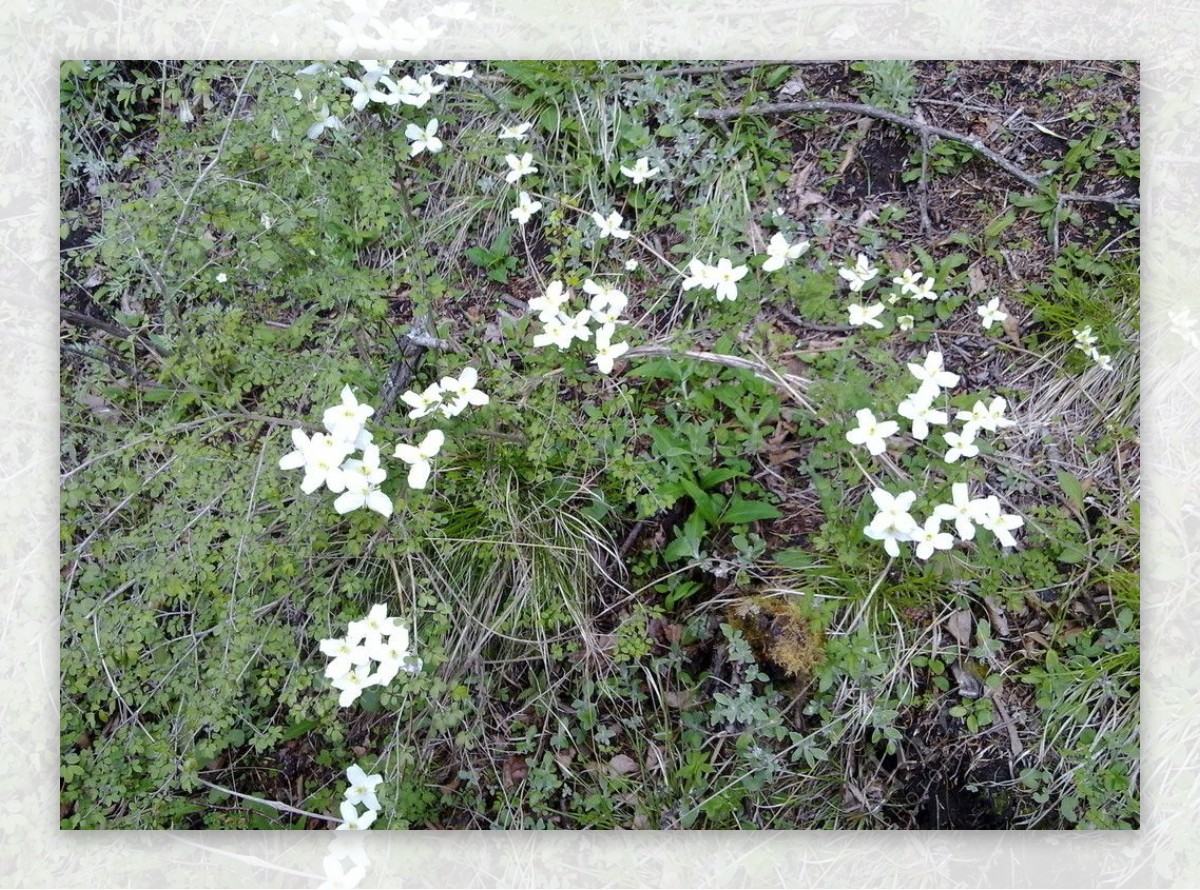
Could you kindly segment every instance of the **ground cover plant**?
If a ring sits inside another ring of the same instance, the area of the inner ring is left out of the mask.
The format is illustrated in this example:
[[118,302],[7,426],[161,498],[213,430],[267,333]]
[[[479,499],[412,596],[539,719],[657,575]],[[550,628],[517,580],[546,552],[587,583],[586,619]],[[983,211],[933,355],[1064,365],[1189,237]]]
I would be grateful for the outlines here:
[[1139,820],[1138,66],[1128,62],[151,62],[62,63],[61,824],[63,828],[636,828],[1137,828]]

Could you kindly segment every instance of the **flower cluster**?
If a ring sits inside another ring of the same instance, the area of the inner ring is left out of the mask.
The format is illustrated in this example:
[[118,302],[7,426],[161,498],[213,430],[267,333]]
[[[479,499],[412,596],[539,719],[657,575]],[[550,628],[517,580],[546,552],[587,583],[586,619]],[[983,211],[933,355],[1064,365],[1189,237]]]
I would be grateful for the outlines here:
[[[340,805],[342,822],[335,830],[367,830],[375,820],[381,807],[375,790],[383,780],[382,774],[367,775],[361,767],[355,764],[348,768],[346,774],[349,785],[344,792],[344,799]],[[358,810],[359,805],[366,807],[360,815]]]
[[728,258],[721,258],[716,265],[711,265],[694,258],[688,264],[688,276],[684,280],[682,285],[684,292],[697,287],[714,290],[717,301],[737,300],[737,284],[748,272],[748,267],[744,265],[736,266]]
[[[285,470],[303,468],[305,474],[300,489],[307,495],[324,486],[340,496],[334,502],[334,509],[341,515],[364,506],[388,518],[392,512],[392,501],[378,488],[388,475],[380,465],[380,450],[373,442],[373,434],[365,428],[365,421],[374,414],[374,408],[358,401],[350,387],[346,385],[341,392],[342,402],[325,410],[322,420],[328,432],[314,434],[310,437],[297,428],[290,433],[295,449],[280,459],[279,468]],[[350,458],[351,453],[362,450],[361,458]]]
[[974,539],[976,525],[993,533],[1003,546],[1012,547],[1017,543],[1011,532],[1025,524],[1019,515],[1003,513],[995,495],[971,499],[967,483],[952,483],[952,501],[937,505],[923,523],[919,523],[909,512],[916,499],[916,492],[908,491],[893,495],[878,487],[870,493],[878,512],[863,530],[866,537],[883,542],[886,552],[893,557],[899,557],[899,542],[914,542],[916,557],[926,561],[938,550],[950,550],[954,543],[954,535],[941,530],[941,522],[952,522],[960,540],[969,541]]
[[[413,390],[407,391],[401,395],[401,400],[410,407],[409,418],[418,419],[437,411],[447,418],[453,418],[472,406],[482,406],[490,403],[490,397],[477,388],[478,372],[474,367],[467,367],[456,377],[445,376],[419,393]],[[409,465],[408,484],[410,488],[424,489],[432,470],[431,461],[440,451],[445,441],[444,433],[437,428],[429,431],[418,445],[398,444],[395,449],[394,456]]]
[[1073,329],[1074,343],[1075,348],[1079,349],[1091,358],[1103,370],[1112,371],[1111,356],[1105,354],[1101,354],[1096,346],[1097,338],[1093,333],[1090,326],[1082,329]]
[[[893,557],[899,556],[898,542],[914,541],[918,558],[927,559],[937,550],[947,550],[953,546],[953,536],[940,530],[941,521],[955,520],[961,540],[972,540],[976,523],[993,532],[1004,546],[1015,546],[1010,531],[1024,524],[1020,517],[1002,513],[995,497],[967,500],[965,484],[955,483],[953,504],[939,505],[923,523],[917,523],[909,513],[917,493],[910,491],[894,495],[877,488],[871,494],[879,512],[863,530],[867,537],[883,542],[886,551]],[[959,385],[960,376],[945,369],[942,352],[930,351],[921,364],[907,363],[908,371],[920,384],[897,405],[897,413],[911,424],[910,435],[917,440],[928,439],[931,425],[946,426],[950,423],[949,413],[934,404],[944,391]],[[1004,416],[1007,405],[1005,398],[997,396],[987,404],[978,400],[970,411],[958,411],[954,419],[963,423],[959,431],[946,430],[942,435],[946,448],[943,458],[947,464],[975,456],[980,452],[975,440],[980,429],[992,432],[1014,425],[1013,421]],[[872,455],[881,455],[886,448],[886,439],[900,431],[900,423],[894,420],[879,420],[870,408],[856,411],[858,426],[845,434],[851,444],[865,446]]]
[[349,622],[347,634],[343,637],[322,639],[319,644],[320,651],[331,659],[323,673],[340,692],[339,705],[344,708],[353,703],[367,687],[388,685],[401,670],[414,673],[421,669],[423,662],[409,651],[410,641],[408,630],[393,617],[388,617],[386,604],[373,605],[366,618]]
[[[542,297],[537,297],[529,301],[529,309],[537,313],[544,330],[534,336],[533,345],[539,348],[555,344],[559,350],[568,350],[575,340],[584,341],[594,338],[596,354],[592,362],[602,374],[612,373],[615,360],[629,350],[628,341],[612,342],[617,325],[627,323],[621,316],[629,301],[623,291],[587,278],[582,287],[591,298],[588,307],[572,313],[565,310],[573,295],[559,280],[551,281]],[[597,326],[593,329],[588,326],[593,323]]]

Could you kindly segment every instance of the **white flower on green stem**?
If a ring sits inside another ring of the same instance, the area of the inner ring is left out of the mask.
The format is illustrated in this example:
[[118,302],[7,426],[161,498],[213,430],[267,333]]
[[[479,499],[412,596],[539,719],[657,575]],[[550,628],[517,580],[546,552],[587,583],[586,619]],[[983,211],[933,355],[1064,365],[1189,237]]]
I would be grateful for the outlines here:
[[865,254],[859,254],[855,267],[843,267],[839,269],[839,276],[848,281],[851,292],[861,291],[865,284],[878,275],[878,269],[872,266]]
[[454,61],[435,66],[434,73],[447,78],[472,79],[474,76],[474,71],[470,68],[469,63],[460,61]]
[[349,801],[343,801],[340,806],[342,821],[335,830],[367,830],[377,817],[377,811],[368,808],[360,815],[355,804]]
[[920,271],[915,272],[910,269],[905,269],[901,276],[892,278],[893,284],[900,287],[900,295],[905,295],[910,294],[916,296],[920,291]]
[[532,200],[527,192],[521,191],[518,196],[518,205],[510,211],[509,216],[523,226],[527,224],[532,215],[539,211],[543,206],[541,202]]
[[506,155],[505,160],[510,169],[505,178],[508,183],[515,183],[524,176],[538,172],[538,168],[534,166],[532,154],[527,152],[519,158],[514,154]]
[[342,124],[339,117],[330,114],[328,106],[324,105],[320,112],[315,115],[317,121],[309,127],[306,133],[307,138],[314,140],[320,137],[326,129],[333,130],[342,129]]
[[598,212],[593,212],[589,215],[599,229],[599,237],[611,236],[617,239],[628,239],[631,234],[631,230],[620,228],[624,217],[619,213],[614,211],[605,217]]
[[351,442],[357,437],[365,421],[374,414],[374,408],[364,403],[359,403],[351,388],[347,385],[341,391],[341,404],[327,409],[323,415],[323,422],[327,430],[336,438]]
[[444,442],[444,433],[440,430],[435,429],[428,432],[419,445],[397,444],[395,451],[395,457],[410,465],[408,484],[412,489],[424,489],[431,472],[431,461],[439,452]]
[[807,251],[810,245],[808,241],[802,241],[790,245],[782,233],[776,232],[772,237],[766,248],[767,258],[761,267],[763,271],[771,272],[780,269],[789,262],[797,259]]
[[500,132],[497,138],[504,140],[511,139],[518,142],[521,142],[528,138],[528,134],[532,126],[530,122],[526,122],[513,126],[502,125]]
[[591,331],[589,327],[592,315],[589,309],[582,309],[574,315],[563,314],[561,318],[565,332],[563,336],[568,338],[567,342],[569,347],[571,341],[576,340],[585,341],[591,338]]
[[361,694],[363,690],[374,684],[374,680],[366,666],[354,666],[350,670],[338,677],[332,679],[331,685],[340,692],[339,703],[340,707],[347,707],[355,701]]
[[967,483],[953,483],[951,487],[952,493],[952,502],[937,505],[932,514],[940,520],[954,522],[959,538],[965,541],[973,540],[975,533],[975,523],[978,519],[983,503],[983,499],[970,499]]
[[916,556],[923,560],[928,560],[935,550],[948,550],[953,547],[954,539],[951,534],[940,530],[940,520],[936,515],[927,518],[923,526],[918,526],[912,534],[912,539],[916,546]]
[[457,378],[445,376],[440,382],[443,398],[441,409],[445,416],[452,417],[462,413],[469,405],[482,406],[489,403],[491,397],[476,388],[478,373],[474,367],[466,367]]
[[620,169],[621,173],[631,179],[633,184],[637,185],[660,172],[658,168],[650,168],[648,158],[644,157],[639,157],[631,168],[623,166]]
[[595,332],[595,339],[597,353],[592,363],[596,365],[598,371],[603,374],[610,374],[614,366],[614,360],[626,353],[630,347],[626,340],[615,344],[610,341],[615,329],[612,325],[604,325]]
[[439,384],[433,382],[423,392],[419,394],[412,390],[407,391],[401,395],[401,401],[408,405],[411,409],[408,415],[410,419],[417,419],[426,416],[436,410],[441,403],[443,398],[442,390]]
[[908,491],[894,496],[882,489],[875,488],[870,495],[877,506],[877,512],[870,523],[864,529],[864,534],[871,539],[883,541],[886,552],[893,557],[899,557],[898,542],[911,541],[918,527],[909,511],[916,498],[916,492]]
[[386,604],[374,604],[364,618],[352,621],[348,625],[347,639],[355,643],[361,642],[368,649],[381,639],[402,633],[407,635],[407,629],[399,623],[399,619],[393,616],[388,616]]
[[1006,313],[999,309],[999,297],[994,297],[986,304],[977,308],[976,311],[981,318],[982,327],[986,330],[990,329],[991,325],[996,322],[1002,322],[1009,317]]
[[979,452],[978,446],[974,444],[975,436],[975,429],[969,426],[965,426],[961,433],[947,432],[943,434],[944,440],[949,447],[945,455],[945,462],[954,463],[963,457],[969,458],[977,456]]
[[588,308],[592,321],[601,326],[613,326],[626,323],[620,316],[627,306],[628,300],[623,292],[615,288],[595,284],[592,280],[588,279],[584,284],[584,290],[588,291],[588,284],[593,285],[593,295]]
[[1015,422],[1004,416],[1007,404],[1006,400],[1002,397],[997,396],[987,405],[978,400],[970,411],[959,411],[954,419],[964,422],[964,430],[969,427],[973,430],[983,429],[994,432],[1002,428],[1014,426]]
[[886,438],[897,433],[899,429],[898,423],[894,421],[879,421],[870,409],[865,408],[857,411],[858,427],[848,432],[845,437],[851,444],[860,445],[865,445],[872,455],[879,455],[886,450]]
[[712,276],[715,283],[715,296],[718,301],[728,300],[733,302],[737,297],[737,284],[748,272],[748,267],[744,265],[735,267],[729,259],[721,258],[712,272]]
[[406,670],[407,661],[411,656],[408,650],[409,638],[407,628],[400,627],[398,631],[367,644],[366,648],[371,658],[378,662],[375,674],[379,685],[388,685],[400,670]]
[[332,659],[326,666],[324,670],[324,675],[331,680],[342,677],[353,668],[357,667],[366,670],[370,660],[370,656],[365,646],[351,643],[348,637],[321,639],[318,648],[323,654]]
[[899,330],[904,331],[911,331],[915,323],[914,315],[906,314],[898,317],[897,322]]
[[876,319],[886,309],[882,303],[877,303],[866,307],[856,304],[848,305],[848,323],[853,326],[870,326],[880,330],[884,325]]
[[291,435],[295,450],[280,459],[279,467],[284,470],[304,468],[305,476],[301,484],[301,490],[306,494],[311,494],[324,484],[332,473],[336,481],[338,469],[349,453],[353,450],[353,446],[328,434],[315,434],[310,438],[301,430],[293,429]]
[[716,287],[716,267],[701,261],[697,258],[693,258],[689,263],[687,269],[689,274],[682,283],[683,290],[687,291],[697,287],[708,289]]
[[927,390],[918,390],[918,392],[910,395],[900,402],[897,408],[898,413],[912,422],[912,437],[919,440],[927,439],[929,432],[929,424],[947,425],[949,421],[948,415],[943,411],[934,408]]
[[539,349],[549,345],[556,345],[561,351],[569,348],[574,337],[572,332],[563,321],[561,315],[556,314],[551,317],[542,317],[543,331],[535,335],[533,339],[533,345]]
[[1021,527],[1025,524],[1023,518],[1014,514],[1005,514],[1001,511],[999,502],[994,494],[979,500],[975,521],[981,527],[993,533],[1004,547],[1016,547],[1016,541],[1010,532]]
[[934,396],[943,389],[956,387],[959,381],[959,376],[943,369],[943,354],[939,351],[931,351],[926,356],[923,364],[908,363],[907,367],[923,388],[932,391]]
[[933,277],[927,277],[923,284],[919,285],[913,294],[914,299],[926,301],[937,301],[938,295],[934,290],[935,281]]
[[530,310],[538,313],[540,320],[544,322],[557,317],[571,297],[571,291],[565,288],[560,280],[555,279],[550,282],[543,296],[531,299],[527,305]]
[[381,806],[376,793],[376,788],[384,781],[381,774],[367,775],[359,765],[353,764],[347,770],[346,775],[349,785],[344,793],[344,800],[353,805],[362,805],[372,812],[380,810]]
[[410,142],[410,157],[415,157],[427,150],[431,153],[437,153],[443,150],[443,141],[436,135],[439,124],[437,118],[432,118],[423,128],[414,123],[407,124],[405,135]]

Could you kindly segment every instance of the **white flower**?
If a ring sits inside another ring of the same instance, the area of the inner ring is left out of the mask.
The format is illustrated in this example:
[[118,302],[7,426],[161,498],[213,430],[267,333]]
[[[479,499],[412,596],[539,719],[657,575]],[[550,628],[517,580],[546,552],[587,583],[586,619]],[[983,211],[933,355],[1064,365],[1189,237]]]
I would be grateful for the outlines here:
[[897,412],[902,416],[912,421],[912,434],[915,439],[924,440],[929,435],[929,424],[945,425],[950,421],[946,412],[932,408],[932,399],[927,391],[920,390],[916,393],[911,394],[898,405]]
[[409,641],[407,629],[400,626],[397,632],[368,644],[366,648],[371,658],[379,662],[376,671],[377,683],[385,686],[390,683],[401,669],[406,669],[406,663],[410,655],[408,651]]
[[782,233],[776,232],[771,238],[766,251],[768,258],[764,262],[761,268],[768,272],[778,270],[790,261],[797,259],[807,251],[810,245],[808,241],[802,241],[793,245],[788,243]]
[[731,300],[737,300],[737,282],[747,274],[749,268],[745,265],[734,267],[729,259],[721,258],[712,272],[712,277],[715,284],[715,296],[718,301]]
[[985,529],[992,532],[1004,547],[1012,547],[1016,545],[1016,541],[1010,532],[1025,525],[1023,518],[1014,514],[1005,514],[1001,512],[998,500],[993,494],[981,500],[975,518],[976,523]]
[[474,76],[474,71],[469,67],[469,63],[460,61],[456,61],[438,65],[432,70],[437,74],[443,77],[451,78],[472,79]]
[[975,434],[975,429],[966,425],[960,435],[949,431],[944,434],[944,439],[949,448],[944,459],[948,463],[956,463],[960,457],[976,457],[979,452],[978,446],[974,444]]
[[615,211],[604,217],[598,212],[592,212],[590,216],[599,229],[599,237],[611,236],[618,239],[628,239],[631,234],[630,230],[620,228],[623,219],[622,215]]
[[[591,338],[591,331],[588,326],[591,319],[591,314],[590,310],[585,309],[580,311],[573,316],[565,314],[561,316],[564,331],[562,337],[566,342],[568,348],[571,341],[575,339],[585,341]],[[561,341],[560,348],[567,348],[561,346]]]
[[999,297],[993,297],[986,305],[977,307],[976,311],[982,320],[981,324],[985,330],[990,329],[991,325],[996,322],[1001,322],[1008,318],[1008,314],[999,309]]
[[306,131],[307,138],[314,140],[320,137],[326,129],[335,130],[343,128],[340,120],[337,116],[330,114],[328,106],[326,105],[322,107],[321,112],[316,115],[317,121]]
[[366,404],[360,404],[347,384],[341,392],[342,403],[326,410],[323,416],[323,422],[327,430],[336,438],[353,443],[359,434],[367,418],[374,414],[374,408]]
[[588,307],[592,320],[602,326],[612,326],[625,323],[620,316],[627,306],[628,300],[625,294],[618,289],[597,284],[590,279],[586,279],[584,285],[584,291],[593,294]]
[[518,196],[518,205],[510,211],[509,216],[516,221],[522,226],[526,225],[533,214],[539,211],[543,206],[540,201],[533,201],[527,192],[521,191]]
[[228,281],[228,277],[226,273],[220,272],[215,276],[215,280],[219,283],[225,283]]
[[697,258],[693,258],[688,265],[689,276],[684,279],[682,286],[684,291],[690,290],[695,287],[701,287],[707,289],[713,288],[717,285],[716,274],[716,267],[703,262]]
[[916,556],[923,560],[928,560],[935,550],[950,550],[953,546],[953,536],[949,533],[940,531],[940,519],[935,515],[928,518],[923,527],[918,527],[912,534],[912,539],[916,544]]
[[410,157],[415,157],[427,149],[431,153],[439,153],[443,148],[443,141],[435,135],[439,126],[437,118],[432,118],[423,128],[414,123],[407,124],[405,135],[410,142]]
[[310,439],[301,430],[293,429],[291,435],[295,450],[281,458],[279,464],[281,469],[285,470],[303,467],[306,472],[300,488],[306,494],[310,494],[325,483],[330,474],[337,478],[337,472],[342,462],[353,449],[353,445],[328,434],[314,434]]
[[386,604],[374,604],[365,618],[349,622],[347,638],[354,643],[363,642],[369,651],[371,646],[375,645],[380,639],[402,633],[407,635],[407,629],[399,623],[397,618],[388,616]]
[[381,82],[388,86],[391,91],[389,104],[402,103],[419,108],[428,103],[432,96],[445,90],[446,84],[434,84],[431,74],[425,74],[416,79],[406,75],[397,82],[393,84],[389,78],[381,78]]
[[1112,371],[1113,367],[1111,361],[1111,356],[1105,354],[1101,354],[1096,350],[1093,349],[1091,355],[1101,369],[1107,371]]
[[905,269],[901,276],[892,278],[893,283],[899,286],[900,290],[900,295],[911,294],[915,296],[920,293],[920,283],[919,285],[920,272],[915,272],[910,269]]
[[264,212],[260,217],[260,223],[265,230],[270,230],[274,224],[274,219],[268,214]]
[[373,678],[369,675],[368,670],[364,667],[355,666],[343,675],[332,679],[332,686],[340,691],[339,702],[340,707],[347,707],[359,697],[364,689],[374,684]]
[[438,407],[442,400],[441,387],[436,383],[432,383],[420,394],[410,390],[401,395],[400,399],[412,409],[408,415],[410,419],[418,419],[431,413]]
[[911,331],[915,322],[914,316],[906,314],[904,315],[898,316],[897,321],[899,330],[904,331]]
[[850,325],[857,326],[868,325],[877,329],[883,328],[883,324],[876,318],[886,309],[882,303],[877,303],[867,307],[856,304],[848,305],[848,321]]
[[933,515],[940,520],[954,522],[959,536],[964,541],[973,540],[975,533],[974,523],[980,514],[983,499],[969,499],[967,483],[953,483],[951,487],[952,491],[952,502],[937,505],[934,509]]
[[864,534],[871,539],[883,541],[887,553],[894,558],[899,556],[898,541],[911,541],[919,526],[908,512],[916,498],[915,492],[910,491],[894,496],[879,488],[872,490],[871,496],[879,510],[868,526],[864,528]]
[[387,474],[379,465],[380,456],[378,446],[372,444],[363,449],[363,460],[351,459],[336,470],[336,488],[333,476],[328,480],[330,489],[336,491],[344,487],[345,491],[334,501],[334,509],[341,515],[364,506],[389,518],[393,508],[390,498],[377,488]]
[[908,362],[907,367],[925,389],[931,390],[935,396],[941,389],[951,389],[959,383],[959,376],[943,369],[943,354],[939,351],[932,351],[927,354],[923,366]]
[[532,164],[533,160],[531,153],[525,153],[520,159],[514,154],[506,155],[505,160],[510,169],[505,178],[508,183],[515,183],[523,176],[538,172],[538,168]]
[[1085,352],[1089,352],[1089,348],[1095,345],[1097,341],[1097,337],[1093,335],[1090,326],[1082,329],[1073,329],[1072,333],[1074,337],[1076,346]]
[[343,822],[334,830],[367,830],[375,820],[377,815],[375,810],[367,809],[360,815],[355,804],[349,801],[343,801],[340,807]]
[[927,277],[924,283],[918,286],[913,295],[914,299],[932,301],[936,301],[938,297],[937,293],[933,290],[935,282],[933,277]]
[[362,111],[372,99],[371,93],[375,88],[377,77],[375,80],[359,79],[344,76],[340,79],[344,85],[355,93],[351,106],[357,111]]
[[541,320],[543,324],[543,331],[533,337],[533,345],[538,348],[550,345],[555,345],[561,350],[569,348],[573,339],[573,333],[562,320],[562,316],[557,314],[549,317],[543,316]]
[[655,175],[659,172],[659,168],[650,168],[648,159],[645,157],[639,157],[632,168],[622,166],[620,169],[621,173],[630,178],[635,185],[639,184],[645,180]]
[[898,432],[900,426],[894,421],[878,421],[870,409],[865,408],[857,411],[858,427],[848,432],[845,438],[851,443],[857,445],[865,445],[872,455],[879,455],[886,450],[886,438]]
[[548,286],[544,296],[531,299],[527,305],[530,310],[539,313],[540,321],[545,322],[556,317],[571,297],[571,291],[565,288],[560,280],[552,280]]
[[346,775],[349,786],[344,793],[344,800],[353,805],[363,804],[370,811],[380,811],[381,806],[375,790],[383,780],[382,774],[373,774],[368,776],[360,766],[354,764],[348,768]]
[[328,679],[338,679],[355,667],[365,668],[369,663],[370,658],[369,654],[364,646],[352,644],[347,637],[323,639],[319,643],[319,651],[333,660],[325,667],[324,674]]
[[428,432],[419,446],[397,444],[394,456],[410,465],[408,484],[412,489],[424,489],[431,472],[431,461],[439,452],[444,442],[444,433],[440,430],[435,429]]
[[603,374],[608,374],[612,372],[615,360],[629,350],[629,343],[625,341],[614,344],[610,342],[615,329],[610,325],[605,325],[596,331],[595,338],[597,354],[593,362],[597,367],[598,371]]
[[452,417],[463,412],[469,405],[480,406],[488,404],[490,400],[489,396],[476,388],[478,373],[474,367],[466,367],[457,378],[445,377],[440,381],[443,397],[441,408],[443,414],[448,417]]
[[964,431],[968,428],[976,430],[981,428],[993,432],[1001,428],[1009,427],[1014,425],[1014,421],[1005,418],[1004,414],[1007,404],[1004,398],[997,396],[986,407],[982,401],[976,401],[971,411],[959,411],[956,415],[955,420],[964,421]]
[[866,283],[878,275],[878,269],[872,266],[864,254],[858,254],[856,266],[852,268],[843,267],[839,269],[839,276],[849,282],[850,289],[853,293],[860,291]]
[[502,125],[498,138],[502,140],[510,139],[521,142],[528,138],[528,133],[533,125],[529,121],[515,126]]
[[639,261],[635,258],[631,258],[625,261],[624,266],[627,272],[632,272],[637,270],[639,266]]

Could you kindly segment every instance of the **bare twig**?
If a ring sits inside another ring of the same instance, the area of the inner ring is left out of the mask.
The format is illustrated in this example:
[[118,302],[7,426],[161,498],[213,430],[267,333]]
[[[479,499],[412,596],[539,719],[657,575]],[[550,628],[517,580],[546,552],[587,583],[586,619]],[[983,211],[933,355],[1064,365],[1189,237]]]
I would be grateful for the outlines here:
[[[962,143],[1023,183],[1039,192],[1047,190],[1048,174],[1035,175],[1021,168],[984,144],[978,138],[927,123],[873,106],[860,103],[817,101],[770,103],[740,108],[700,109],[694,113],[698,119],[724,121],[746,115],[770,115],[819,112],[858,114],[890,122],[928,136],[935,136]],[[1064,193],[1058,196],[1065,201],[1104,203],[1116,206],[1140,207],[1140,199],[1113,195],[1087,195],[1075,193]]]
[[210,782],[197,776],[196,781],[203,785],[214,790],[228,794],[238,798],[262,804],[281,812],[285,812],[339,824],[342,820],[327,815],[314,813],[290,806],[279,802],[237,792]]

